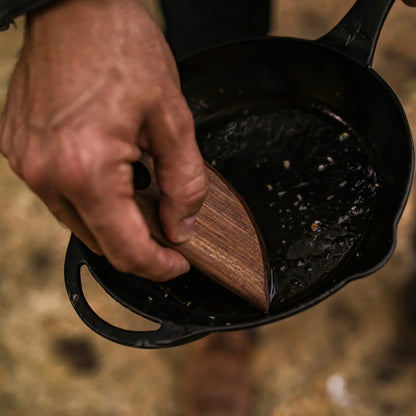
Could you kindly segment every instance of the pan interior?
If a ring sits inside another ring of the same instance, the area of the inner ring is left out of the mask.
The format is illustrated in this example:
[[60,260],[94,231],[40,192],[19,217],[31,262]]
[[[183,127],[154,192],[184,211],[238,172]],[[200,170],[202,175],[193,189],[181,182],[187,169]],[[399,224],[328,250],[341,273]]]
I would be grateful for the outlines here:
[[326,278],[348,257],[363,235],[371,218],[379,185],[377,178],[374,159],[368,145],[362,140],[338,117],[323,107],[312,103],[292,102],[287,100],[264,106],[263,111],[245,109],[240,116],[233,116],[231,120],[215,120],[202,127],[198,133],[202,154],[221,172],[229,179],[248,203],[260,227],[267,249],[273,272],[276,295],[273,303],[282,303]]
[[[339,272],[355,251],[371,220],[379,188],[375,164],[370,146],[363,140],[336,115],[324,107],[315,103],[277,98],[254,104],[246,103],[237,109],[228,108],[218,116],[198,124],[197,135],[203,156],[227,178],[248,203],[261,230],[271,263],[273,279],[273,296],[270,313],[278,314],[319,288],[337,280]],[[161,291],[169,294],[169,299],[188,309],[192,322],[224,326],[260,318],[262,314],[244,301],[202,275],[196,269],[187,274],[160,286]]]

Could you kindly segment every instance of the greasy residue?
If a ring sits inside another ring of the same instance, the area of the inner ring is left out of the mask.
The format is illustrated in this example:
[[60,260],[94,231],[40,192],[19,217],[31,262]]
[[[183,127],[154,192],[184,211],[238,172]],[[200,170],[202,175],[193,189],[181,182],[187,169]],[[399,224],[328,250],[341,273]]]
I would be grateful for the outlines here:
[[321,281],[332,277],[336,270],[353,251],[366,229],[374,207],[378,184],[374,161],[368,146],[336,116],[315,106],[299,105],[286,105],[271,112],[259,113],[246,111],[232,118],[212,121],[198,130],[198,138],[203,155],[228,179],[247,201],[261,229],[267,248],[276,283],[273,305],[277,306],[304,292]]

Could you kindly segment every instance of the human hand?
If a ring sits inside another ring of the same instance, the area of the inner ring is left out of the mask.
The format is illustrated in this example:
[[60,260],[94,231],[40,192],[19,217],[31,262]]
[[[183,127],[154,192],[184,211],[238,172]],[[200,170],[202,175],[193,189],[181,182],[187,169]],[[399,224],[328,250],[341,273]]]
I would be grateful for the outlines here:
[[11,80],[7,102],[0,124],[0,150],[8,159],[11,167],[45,203],[56,218],[67,226],[95,252],[106,256],[116,269],[156,280],[168,280],[189,270],[189,263],[176,251],[161,247],[153,240],[134,200],[132,163],[145,151],[154,157],[156,173],[161,191],[160,218],[167,237],[174,242],[182,242],[190,236],[194,219],[206,193],[206,181],[203,162],[196,143],[192,116],[181,93],[176,65],[162,34],[145,11],[139,0],[67,0],[29,16],[25,43]]

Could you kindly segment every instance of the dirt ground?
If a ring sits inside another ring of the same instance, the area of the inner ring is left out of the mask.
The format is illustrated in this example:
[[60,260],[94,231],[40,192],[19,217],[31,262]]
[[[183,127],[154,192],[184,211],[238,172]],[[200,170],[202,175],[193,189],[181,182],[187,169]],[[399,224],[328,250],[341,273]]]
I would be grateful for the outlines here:
[[[180,381],[190,345],[159,351],[135,350],[112,343],[96,335],[79,320],[68,301],[63,282],[63,263],[69,232],[57,224],[42,204],[10,171],[6,161],[0,157],[0,415],[5,416],[138,416],[179,416],[185,413]],[[397,250],[392,259],[382,270],[367,278],[353,283],[319,305],[290,319],[261,328],[258,333],[253,365],[255,392],[252,416],[416,416],[416,316],[412,322],[409,304],[410,290],[415,267],[415,252],[411,244],[414,227],[414,199],[412,195],[400,224]],[[389,15],[379,42],[374,67],[396,91],[406,111],[412,130],[416,134],[416,11],[397,2]],[[281,0],[273,15],[273,34],[317,38],[337,22],[353,2],[344,0]],[[19,19],[17,28],[0,34],[0,106],[4,101],[9,76],[22,40],[23,21]],[[108,320],[131,328],[146,327],[146,323],[122,310],[89,281],[87,288],[91,301]]]

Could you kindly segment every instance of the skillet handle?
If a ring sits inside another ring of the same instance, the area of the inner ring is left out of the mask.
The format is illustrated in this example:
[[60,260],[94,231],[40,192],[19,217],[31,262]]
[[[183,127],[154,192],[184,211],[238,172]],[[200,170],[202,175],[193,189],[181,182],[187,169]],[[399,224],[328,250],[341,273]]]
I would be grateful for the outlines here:
[[357,0],[345,17],[327,34],[315,41],[315,42],[341,53],[367,67],[372,65],[376,45],[384,22],[395,0]]
[[81,267],[85,265],[91,270],[89,263],[89,251],[76,237],[72,235],[69,244],[66,255],[64,272],[65,276],[65,283],[68,295],[72,305],[83,322],[94,331],[100,335],[114,342],[128,346],[138,348],[146,348],[150,349],[171,347],[181,345],[203,337],[208,333],[205,331],[197,331],[197,328],[187,329],[172,322],[168,321],[157,321],[162,325],[157,331],[132,331],[113,326],[98,316],[89,305],[84,295],[81,280]]

